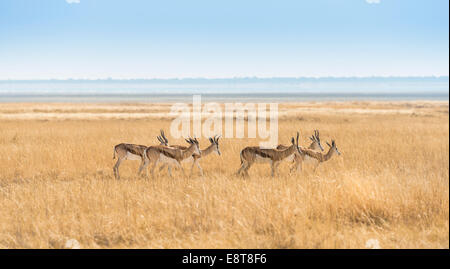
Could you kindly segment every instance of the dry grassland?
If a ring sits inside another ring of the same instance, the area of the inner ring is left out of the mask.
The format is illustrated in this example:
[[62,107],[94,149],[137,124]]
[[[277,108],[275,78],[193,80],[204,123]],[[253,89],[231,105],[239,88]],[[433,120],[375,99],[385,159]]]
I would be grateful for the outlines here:
[[[306,146],[314,129],[320,129],[322,141],[335,139],[342,155],[320,165],[315,174],[308,165],[302,173],[289,175],[287,163],[280,165],[280,177],[271,178],[269,165],[254,165],[249,172],[252,177],[245,179],[233,175],[239,167],[239,152],[243,147],[258,144],[255,139],[220,139],[222,156],[212,155],[200,161],[206,175],[183,178],[177,170],[171,180],[165,171],[154,178],[136,177],[139,161],[125,161],[121,166],[121,181],[113,179],[113,145],[123,142],[151,145],[157,143],[156,136],[161,128],[168,130],[171,122],[167,115],[169,104],[78,105],[74,104],[0,104],[0,248],[63,248],[68,239],[76,239],[83,248],[364,248],[368,239],[377,239],[382,248],[449,248],[449,102],[353,102],[280,104],[279,142],[286,144],[298,129],[301,134],[300,144]],[[201,149],[210,144],[205,137],[200,140]],[[182,140],[169,137],[171,144],[183,144]]]

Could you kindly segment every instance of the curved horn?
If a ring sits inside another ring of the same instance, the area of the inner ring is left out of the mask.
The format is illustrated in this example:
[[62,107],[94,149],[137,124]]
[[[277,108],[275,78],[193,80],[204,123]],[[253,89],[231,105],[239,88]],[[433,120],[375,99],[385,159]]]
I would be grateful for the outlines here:
[[298,147],[299,134],[299,132],[297,132],[297,134],[296,141]]
[[161,136],[166,143],[168,144],[169,141],[168,140],[166,136],[165,135],[164,131],[162,129],[160,130]]

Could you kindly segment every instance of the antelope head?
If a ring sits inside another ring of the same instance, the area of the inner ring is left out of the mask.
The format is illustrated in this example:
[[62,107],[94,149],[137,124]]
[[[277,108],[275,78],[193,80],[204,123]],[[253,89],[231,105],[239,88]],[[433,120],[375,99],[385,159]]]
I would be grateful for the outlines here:
[[220,136],[214,136],[214,138],[209,137],[209,138],[210,143],[214,146],[214,150],[218,155],[222,155],[221,154],[219,147],[219,141],[218,143]]
[[318,130],[314,130],[314,135],[308,138],[313,142],[313,146],[312,149],[314,150],[316,150],[321,149],[319,150],[324,151],[323,147],[322,147],[320,139],[319,132]]
[[336,154],[337,153],[338,155],[342,155],[341,154],[338,149],[334,140],[333,139],[331,145],[327,142],[326,142],[329,147],[330,147],[330,150],[334,150]]
[[190,136],[189,139],[185,139],[187,143],[188,143],[194,146],[194,154],[201,155],[199,148],[199,140],[198,142],[197,138],[192,139]]

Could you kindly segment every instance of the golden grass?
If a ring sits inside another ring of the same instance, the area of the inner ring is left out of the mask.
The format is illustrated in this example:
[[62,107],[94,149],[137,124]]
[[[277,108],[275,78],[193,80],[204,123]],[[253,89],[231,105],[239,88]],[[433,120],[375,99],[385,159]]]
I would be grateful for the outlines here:
[[[201,161],[206,176],[181,177],[177,170],[172,180],[164,170],[155,178],[140,178],[136,176],[139,161],[125,161],[120,168],[121,181],[112,178],[113,146],[121,142],[144,144],[157,144],[156,136],[161,128],[168,130],[171,121],[154,117],[134,119],[132,111],[163,112],[170,106],[160,105],[153,111],[151,104],[120,106],[122,112],[131,115],[128,119],[101,117],[105,113],[116,113],[115,108],[90,105],[47,105],[41,110],[26,110],[29,105],[1,104],[0,112],[0,248],[63,248],[67,239],[76,239],[83,248],[364,248],[368,239],[378,239],[382,248],[449,248],[449,130],[448,103],[419,102],[388,103],[366,102],[280,104],[280,111],[293,112],[282,115],[279,122],[280,142],[286,144],[298,129],[301,133],[301,145],[308,145],[307,138],[314,129],[319,129],[323,140],[335,139],[342,155],[322,164],[314,174],[308,166],[302,174],[288,175],[288,163],[280,165],[280,177],[270,178],[268,165],[254,165],[249,172],[252,177],[245,179],[232,175],[239,167],[239,150],[248,145],[257,145],[257,139],[221,139],[222,156],[212,155]],[[100,114],[92,118],[46,118],[45,113],[87,113]],[[39,117],[9,118],[5,114],[42,113]],[[201,149],[208,144],[207,139],[201,139]],[[172,138],[171,143],[184,143]]]

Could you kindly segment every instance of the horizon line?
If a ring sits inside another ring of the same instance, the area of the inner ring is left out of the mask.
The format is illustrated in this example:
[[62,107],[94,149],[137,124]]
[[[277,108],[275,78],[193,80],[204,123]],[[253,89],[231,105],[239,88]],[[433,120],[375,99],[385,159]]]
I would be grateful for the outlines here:
[[39,81],[171,81],[194,80],[265,80],[288,79],[292,80],[309,79],[309,80],[320,79],[448,79],[450,75],[426,75],[422,76],[413,75],[409,76],[300,76],[296,77],[290,76],[282,77],[284,76],[264,77],[253,76],[231,77],[186,77],[156,78],[115,78],[111,77],[101,78],[49,78],[33,79],[35,78],[20,79],[0,78],[0,81],[4,82]]

